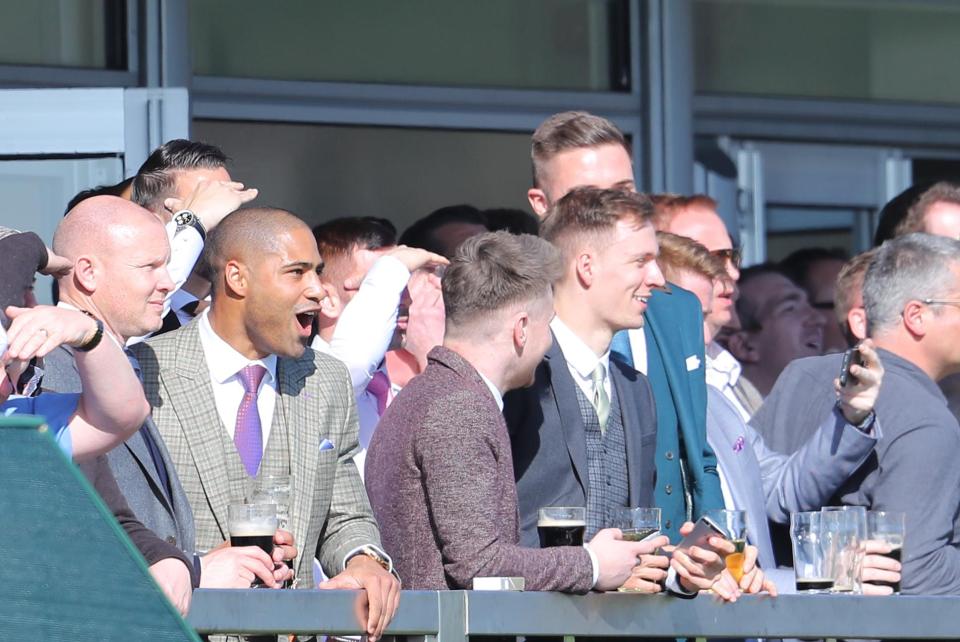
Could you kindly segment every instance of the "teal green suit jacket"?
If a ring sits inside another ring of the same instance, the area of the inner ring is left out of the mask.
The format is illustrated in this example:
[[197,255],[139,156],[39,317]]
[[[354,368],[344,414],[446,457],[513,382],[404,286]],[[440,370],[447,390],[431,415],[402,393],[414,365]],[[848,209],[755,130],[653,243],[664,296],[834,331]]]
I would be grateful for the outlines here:
[[[675,542],[679,536],[678,527],[689,518],[696,519],[706,510],[724,507],[717,469],[716,457],[706,439],[706,397],[704,341],[701,306],[695,295],[670,283],[671,293],[654,292],[645,315],[644,331],[647,349],[647,376],[653,391],[657,416],[657,438],[655,462],[657,479],[654,496],[655,504],[662,509],[662,531]],[[686,485],[681,467],[681,458],[685,463]]]

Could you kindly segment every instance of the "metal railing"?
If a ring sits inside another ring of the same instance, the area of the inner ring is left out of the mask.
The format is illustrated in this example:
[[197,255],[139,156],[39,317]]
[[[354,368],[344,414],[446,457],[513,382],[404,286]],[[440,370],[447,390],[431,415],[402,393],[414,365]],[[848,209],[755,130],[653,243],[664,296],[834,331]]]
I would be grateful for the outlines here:
[[[704,595],[689,601],[666,595],[594,594],[579,596],[538,592],[432,591],[403,591],[398,612],[386,634],[420,636],[431,642],[464,642],[471,636],[549,636],[767,638],[896,638],[931,639],[960,638],[960,597],[874,597],[825,595],[745,596],[733,604],[721,603]],[[358,591],[273,591],[263,590],[223,591],[197,590],[188,620],[200,633],[281,633],[353,635],[361,633],[358,616]]]

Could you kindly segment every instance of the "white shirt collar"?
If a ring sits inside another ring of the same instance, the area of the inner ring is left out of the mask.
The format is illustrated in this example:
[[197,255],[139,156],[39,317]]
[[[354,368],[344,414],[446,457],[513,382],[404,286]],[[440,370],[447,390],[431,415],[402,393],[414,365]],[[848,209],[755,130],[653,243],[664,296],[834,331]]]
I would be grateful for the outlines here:
[[741,364],[731,353],[715,342],[711,342],[707,347],[705,355],[706,359],[706,375],[708,382],[716,387],[722,388],[728,386],[734,386],[740,377],[742,369]]
[[588,345],[555,315],[550,325],[556,340],[569,366],[580,375],[583,379],[588,381],[592,379],[592,375],[598,364],[603,364],[605,373],[609,374],[609,345],[606,352],[598,357]]
[[502,394],[494,383],[478,370],[477,372],[492,394],[501,412],[502,412],[504,405]]
[[223,384],[238,374],[240,370],[249,365],[262,365],[267,372],[265,384],[276,380],[277,356],[272,354],[262,359],[250,360],[236,350],[220,337],[213,329],[208,318],[209,308],[203,312],[198,320],[198,329],[201,342],[204,348],[206,359],[211,376],[214,381]]

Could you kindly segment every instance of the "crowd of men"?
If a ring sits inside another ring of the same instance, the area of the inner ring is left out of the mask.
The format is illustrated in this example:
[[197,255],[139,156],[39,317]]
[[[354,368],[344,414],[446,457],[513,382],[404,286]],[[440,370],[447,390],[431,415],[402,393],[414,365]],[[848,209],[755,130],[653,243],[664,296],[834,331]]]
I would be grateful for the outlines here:
[[[781,263],[740,268],[740,254],[710,197],[636,193],[629,143],[610,121],[580,111],[547,118],[532,136],[532,212],[451,207],[436,211],[403,232],[378,218],[338,218],[311,229],[293,213],[252,203],[258,193],[231,179],[223,152],[203,143],[175,139],[156,150],[130,181],[77,195],[48,247],[32,233],[3,230],[5,340],[2,394],[6,411],[42,414],[149,563],[152,574],[174,605],[186,613],[192,588],[276,587],[295,577],[297,588],[360,588],[367,595],[366,630],[375,641],[397,609],[401,583],[409,589],[469,589],[477,577],[523,577],[528,590],[661,592],[687,598],[707,589],[732,602],[742,593],[794,591],[782,530],[791,513],[839,503],[907,513],[903,565],[872,547],[861,569],[865,593],[887,594],[898,580],[907,594],[960,594],[960,427],[956,419],[960,341],[960,187],[946,183],[909,190],[885,208],[875,249],[851,259],[830,250],[802,250]],[[228,506],[244,501],[258,476],[291,476],[290,526],[277,532],[273,557],[256,547],[229,547]],[[744,577],[737,582],[723,564],[733,544],[717,536],[694,548],[673,548],[706,510],[745,509],[749,528]],[[586,545],[540,549],[537,510],[547,506],[585,507]],[[662,509],[661,535],[641,542],[625,541],[608,517],[618,508],[649,506]],[[59,304],[38,307],[30,290],[35,270],[57,276]],[[856,345],[861,358],[847,385],[838,385],[842,349]]]

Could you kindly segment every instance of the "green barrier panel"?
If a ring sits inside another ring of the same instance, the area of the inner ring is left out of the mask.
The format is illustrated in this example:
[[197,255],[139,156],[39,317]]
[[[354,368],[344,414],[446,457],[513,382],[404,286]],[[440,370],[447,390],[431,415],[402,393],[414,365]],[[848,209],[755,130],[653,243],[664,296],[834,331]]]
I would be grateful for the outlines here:
[[26,416],[0,417],[0,640],[127,641],[131,640],[178,641],[199,639],[163,595],[150,576],[147,565],[79,470],[63,455],[40,418]]

